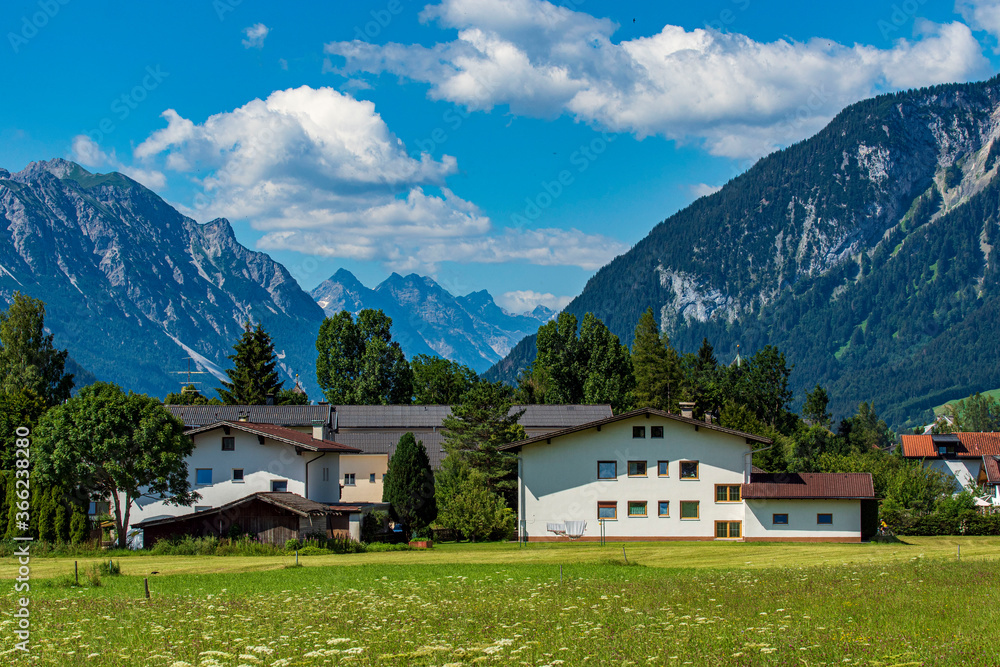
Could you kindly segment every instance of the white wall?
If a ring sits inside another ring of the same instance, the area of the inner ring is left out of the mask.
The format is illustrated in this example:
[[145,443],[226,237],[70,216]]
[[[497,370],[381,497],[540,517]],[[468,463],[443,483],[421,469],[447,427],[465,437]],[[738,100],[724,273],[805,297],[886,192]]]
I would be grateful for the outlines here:
[[[786,540],[813,540],[826,539],[844,541],[853,539],[860,540],[861,524],[860,500],[793,500],[789,499],[773,500],[750,499],[746,501],[746,518],[744,524],[746,539]],[[773,514],[788,514],[788,525],[773,525]],[[818,513],[832,514],[833,523],[829,525],[817,524]]]
[[[287,491],[305,496],[305,463],[317,457],[319,453],[307,451],[296,455],[294,446],[266,438],[263,445],[259,444],[258,437],[232,428],[229,435],[235,439],[235,450],[222,451],[223,428],[216,429],[193,436],[195,445],[193,453],[187,460],[189,479],[192,488],[203,497],[190,507],[168,505],[161,501],[143,499],[133,504],[130,523],[135,523],[152,518],[188,514],[197,506],[218,507],[256,492],[272,490],[272,480],[287,480]],[[328,453],[310,466],[309,498],[321,502],[336,502],[339,497],[340,473],[337,453]],[[196,469],[210,468],[213,472],[211,485],[196,485]],[[237,482],[232,480],[233,468],[243,468],[245,481]],[[321,482],[322,467],[330,467],[329,483]]]
[[956,484],[955,492],[957,493],[964,489],[970,482],[975,483],[982,463],[981,457],[974,459],[925,459],[924,463],[926,467],[943,473],[952,478]]
[[[388,454],[344,454],[340,459],[341,474],[340,483],[344,483],[344,476],[348,473],[355,473],[355,486],[344,485],[341,494],[341,502],[348,503],[382,503],[383,477],[387,470],[388,462]],[[375,482],[370,482],[372,473],[375,475]]]
[[[546,523],[573,520],[587,520],[586,538],[598,538],[600,533],[597,510],[597,501],[618,501],[618,520],[605,522],[605,533],[608,538],[654,538],[715,539],[715,520],[743,521],[743,503],[715,503],[716,484],[743,484],[745,455],[750,449],[744,438],[731,435],[659,417],[638,417],[603,425],[599,432],[595,428],[526,446],[522,450],[520,494],[522,516],[528,539],[555,537],[546,530]],[[617,460],[617,480],[597,480],[598,460]],[[699,480],[679,479],[679,461],[683,460],[699,460]],[[699,500],[700,518],[696,520],[681,520],[679,502],[683,500]],[[628,518],[629,500],[646,500],[648,515],[644,518]],[[628,460],[646,460],[646,477],[628,477]],[[670,518],[658,517],[658,503],[661,499],[670,502]],[[658,460],[669,460],[669,476],[661,478],[657,473]],[[640,440],[632,437],[632,426],[646,426],[646,437]],[[652,426],[664,426],[664,439],[650,438]]]

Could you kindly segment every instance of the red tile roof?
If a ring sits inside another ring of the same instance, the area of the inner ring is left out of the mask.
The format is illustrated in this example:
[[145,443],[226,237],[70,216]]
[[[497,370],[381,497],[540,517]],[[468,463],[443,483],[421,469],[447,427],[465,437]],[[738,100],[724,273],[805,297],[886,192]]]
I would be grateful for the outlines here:
[[225,427],[238,430],[255,435],[262,436],[312,451],[324,452],[361,453],[360,449],[332,441],[316,439],[309,434],[292,429],[271,424],[264,424],[248,422],[222,421],[186,431],[186,434],[191,436]]
[[742,498],[747,499],[875,499],[872,477],[870,473],[752,473],[749,484],[742,484]]
[[[1000,433],[962,432],[953,435],[957,436],[960,444],[956,447],[955,456],[959,458],[976,458],[989,455],[1000,455]],[[902,444],[904,456],[910,458],[938,458],[938,452],[933,440],[934,435],[902,435]]]
[[1000,484],[1000,456],[984,456],[984,467],[986,474],[988,483],[995,484]]

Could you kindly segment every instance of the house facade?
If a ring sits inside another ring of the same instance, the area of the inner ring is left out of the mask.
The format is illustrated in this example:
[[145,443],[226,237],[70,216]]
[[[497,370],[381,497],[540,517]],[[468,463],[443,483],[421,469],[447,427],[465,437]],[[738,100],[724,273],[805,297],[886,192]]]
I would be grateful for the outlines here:
[[[383,406],[321,405],[311,406],[210,406],[164,406],[189,428],[194,430],[225,420],[269,424],[309,434],[356,449],[357,453],[340,456],[338,476],[341,489],[341,501],[351,503],[379,503],[382,499],[382,485],[389,461],[402,435],[410,431],[423,443],[433,468],[438,470],[445,455],[443,444],[445,435],[441,425],[452,409],[447,405],[403,405]],[[611,416],[612,412],[610,405],[532,405],[513,407],[514,411],[525,409],[520,421],[528,436],[535,436]]]
[[201,496],[193,507],[170,505],[163,501],[143,498],[133,503],[130,520],[133,526],[139,523],[215,510],[259,493],[285,493],[316,503],[331,505],[340,504],[340,456],[358,453],[357,449],[323,438],[324,429],[318,424],[312,433],[281,426],[243,421],[220,421],[185,431],[194,443],[194,450],[187,460],[190,487]]
[[1000,437],[1000,433],[961,432],[944,434],[903,435],[901,439],[904,458],[922,461],[924,466],[942,473],[954,480],[955,493],[971,486],[980,486],[986,491],[985,497],[979,498],[979,504],[986,507],[1000,508]]
[[[578,540],[676,540],[861,541],[876,529],[870,510],[875,498],[870,475],[783,475],[779,480],[766,477],[752,468],[752,452],[772,445],[768,439],[681,416],[646,408],[530,438],[503,448],[518,453],[519,535],[528,541],[563,541],[559,526],[587,524]],[[862,516],[866,504],[868,517]]]

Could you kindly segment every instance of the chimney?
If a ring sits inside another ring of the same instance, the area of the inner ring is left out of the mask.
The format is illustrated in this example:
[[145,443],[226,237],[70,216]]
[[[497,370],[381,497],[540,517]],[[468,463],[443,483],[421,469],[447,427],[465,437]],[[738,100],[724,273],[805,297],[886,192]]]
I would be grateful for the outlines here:
[[312,438],[320,440],[326,439],[324,437],[324,422],[321,420],[312,420]]
[[266,405],[271,406],[275,405],[274,398],[275,398],[273,393],[268,393],[266,397]]
[[693,418],[693,414],[694,408],[696,404],[693,402],[680,402],[679,404],[681,416],[689,419]]

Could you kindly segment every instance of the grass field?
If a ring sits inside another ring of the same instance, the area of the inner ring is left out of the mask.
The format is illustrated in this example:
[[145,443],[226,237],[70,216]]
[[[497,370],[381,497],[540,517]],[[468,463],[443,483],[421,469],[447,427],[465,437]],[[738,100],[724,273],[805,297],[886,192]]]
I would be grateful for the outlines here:
[[[37,559],[32,562],[32,649],[29,657],[13,651],[13,564],[3,562],[3,577],[8,583],[0,625],[0,664],[205,666],[376,665],[832,665],[1000,665],[1000,538],[907,538],[908,544],[827,545],[692,543],[625,544],[630,566],[625,566],[620,545],[442,545],[430,551],[306,557],[302,568],[286,567],[294,558],[127,557],[121,560],[123,576],[103,577],[100,586],[70,587],[73,560]],[[152,599],[143,599],[143,576],[149,576]]]

